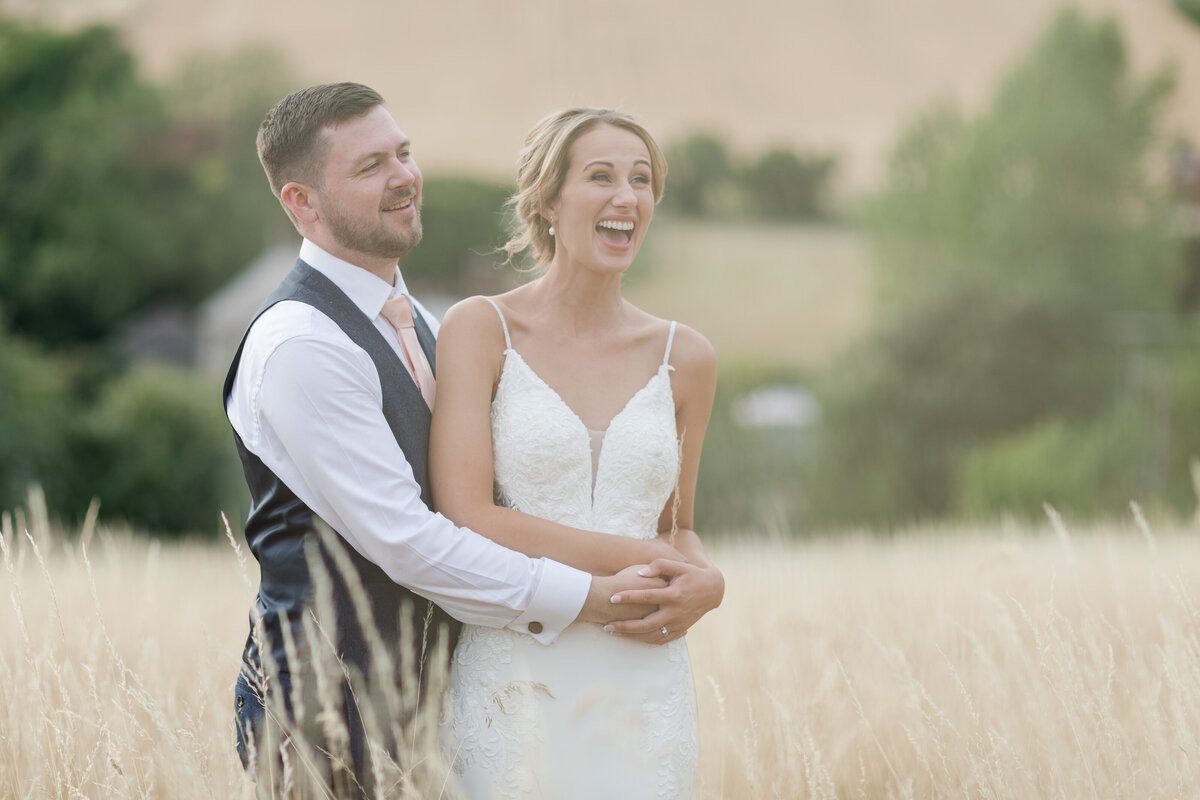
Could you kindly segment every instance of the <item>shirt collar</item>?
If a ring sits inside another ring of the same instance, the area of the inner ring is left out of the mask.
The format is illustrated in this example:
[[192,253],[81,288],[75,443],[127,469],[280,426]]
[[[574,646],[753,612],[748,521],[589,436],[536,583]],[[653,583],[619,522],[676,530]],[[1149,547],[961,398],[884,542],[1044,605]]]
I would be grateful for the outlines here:
[[301,246],[299,256],[303,261],[330,279],[370,319],[375,319],[379,314],[385,302],[392,297],[409,293],[402,275],[397,265],[393,285],[389,285],[371,272],[332,255],[308,239],[304,239]]

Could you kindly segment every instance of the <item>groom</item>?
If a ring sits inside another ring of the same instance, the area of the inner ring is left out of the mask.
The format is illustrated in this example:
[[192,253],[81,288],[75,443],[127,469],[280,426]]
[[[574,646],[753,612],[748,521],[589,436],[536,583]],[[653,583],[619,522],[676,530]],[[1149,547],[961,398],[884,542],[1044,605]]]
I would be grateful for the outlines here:
[[[370,792],[371,778],[362,707],[380,692],[372,684],[373,642],[398,664],[405,649],[423,658],[396,681],[402,696],[417,696],[431,672],[445,665],[426,663],[440,644],[451,650],[458,622],[512,628],[548,645],[574,620],[616,624],[618,632],[645,636],[636,621],[652,608],[632,601],[676,607],[682,628],[719,603],[723,586],[694,577],[687,591],[629,571],[598,578],[556,562],[517,554],[431,511],[426,459],[434,382],[436,322],[408,294],[397,260],[419,243],[422,177],[404,135],[375,91],[357,83],[312,86],[283,98],[267,115],[258,134],[258,152],[272,190],[303,237],[297,265],[261,307],[237,351],[225,383],[224,400],[252,499],[245,537],[261,568],[261,581],[235,692],[238,752],[250,773],[277,762],[272,742],[299,723],[296,705],[316,689],[313,648],[328,639],[345,669],[337,713],[341,728],[324,719],[322,731],[343,730],[342,757],[331,742],[318,740],[330,761],[316,768],[335,791]],[[350,597],[360,585],[370,614],[365,620]],[[610,598],[632,590],[620,606]]]

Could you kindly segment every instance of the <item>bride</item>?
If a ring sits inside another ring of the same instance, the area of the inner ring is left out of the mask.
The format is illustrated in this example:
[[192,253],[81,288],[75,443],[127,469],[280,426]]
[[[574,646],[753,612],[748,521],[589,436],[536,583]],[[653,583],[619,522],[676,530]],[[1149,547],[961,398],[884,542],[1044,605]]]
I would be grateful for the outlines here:
[[693,793],[698,758],[692,682],[684,634],[701,614],[681,615],[669,607],[674,593],[703,580],[722,582],[691,529],[698,465],[715,386],[715,354],[709,342],[693,329],[657,318],[631,305],[621,294],[621,279],[636,257],[663,191],[667,164],[657,143],[636,120],[612,110],[577,108],[553,114],[533,127],[520,158],[515,206],[520,232],[506,247],[511,256],[531,248],[541,276],[497,298],[471,297],[450,309],[440,330],[437,355],[439,392],[431,433],[430,471],[436,507],[447,516],[525,554],[552,558],[596,574],[611,574],[662,553],[642,573],[663,578],[667,588],[633,591],[614,597],[614,603],[655,603],[644,618],[601,627],[577,621],[548,646],[510,630],[466,626],[454,654],[441,736],[463,790],[470,798],[687,798]]

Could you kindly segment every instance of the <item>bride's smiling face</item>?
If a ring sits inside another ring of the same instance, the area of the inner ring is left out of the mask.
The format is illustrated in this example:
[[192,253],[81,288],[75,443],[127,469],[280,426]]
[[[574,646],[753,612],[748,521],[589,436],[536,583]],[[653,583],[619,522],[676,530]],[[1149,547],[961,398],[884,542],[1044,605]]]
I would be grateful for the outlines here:
[[546,211],[555,229],[555,252],[553,261],[557,264],[575,263],[592,269],[625,271],[634,260],[653,216],[655,204],[650,153],[642,139],[631,131],[605,124],[601,124],[581,135],[571,146],[568,170],[557,198]]

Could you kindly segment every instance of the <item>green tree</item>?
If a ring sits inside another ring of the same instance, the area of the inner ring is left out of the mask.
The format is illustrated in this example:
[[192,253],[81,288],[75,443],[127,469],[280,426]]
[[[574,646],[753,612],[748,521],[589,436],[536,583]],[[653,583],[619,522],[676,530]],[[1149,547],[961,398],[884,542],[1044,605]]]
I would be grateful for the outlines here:
[[160,533],[182,533],[217,530],[222,509],[235,519],[244,501],[240,470],[232,444],[232,435],[219,403],[213,401],[214,389],[178,368],[144,365],[107,384],[96,403],[84,416],[76,449],[80,462],[89,468],[77,476],[76,504],[85,507],[86,497],[98,496],[105,518],[122,518],[135,525]]
[[[69,33],[24,26],[0,18],[0,179],[6,190],[0,194],[0,307],[12,330],[54,346],[72,342],[98,342],[127,316],[160,301],[187,307],[199,301],[264,247],[265,222],[277,213],[268,193],[247,191],[254,141],[247,104],[226,103],[233,113],[214,113],[213,102],[195,113],[175,113],[189,98],[174,103],[165,90],[144,82],[114,29],[96,26]],[[264,84],[264,70],[241,69],[228,74],[221,86],[243,98]]]
[[132,60],[108,28],[90,28],[72,35],[25,28],[0,20],[0,170],[6,190],[0,195],[0,301],[13,329],[52,343],[97,336],[129,310],[128,291],[119,275],[105,275],[110,258],[135,275],[150,273],[153,263],[139,253],[142,238],[153,240],[154,226],[143,227],[138,198],[145,193],[156,132],[163,120],[155,94],[137,80]]
[[19,24],[0,17],[0,231],[0,508],[19,504],[29,483],[42,483],[56,513],[79,514],[98,495],[106,512],[152,530],[216,529],[216,509],[240,503],[230,438],[212,387],[196,386],[186,375],[125,368],[106,345],[117,325],[157,302],[187,308],[202,299],[260,252],[271,231],[287,224],[266,186],[254,151],[254,133],[265,109],[282,93],[284,69],[271,54],[249,50],[216,60],[194,61],[170,87],[147,84],[112,28],[92,27],[66,32]]
[[190,60],[163,90],[170,118],[164,146],[171,168],[182,176],[171,199],[172,244],[178,253],[186,255],[187,268],[177,275],[173,288],[182,301],[189,304],[202,300],[259,254],[269,241],[295,237],[295,232],[269,188],[256,154],[256,132],[267,110],[292,87],[288,69],[277,52],[249,46],[220,56],[197,56]]
[[714,134],[704,132],[691,135],[667,147],[665,152],[669,169],[667,184],[662,203],[663,211],[689,217],[704,217],[725,209],[729,200],[722,201],[721,194],[728,194],[734,174],[733,163],[724,142]]
[[836,159],[826,155],[805,157],[788,148],[778,147],[768,150],[743,171],[741,181],[752,214],[760,219],[788,221],[818,219],[828,216],[828,186],[836,165]]
[[1112,406],[1118,393],[1121,365],[1113,329],[1121,312],[1169,308],[1175,253],[1166,206],[1143,172],[1158,113],[1171,84],[1164,72],[1139,83],[1129,76],[1121,36],[1113,21],[1090,22],[1071,11],[1064,12],[1002,84],[989,111],[970,121],[943,107],[928,114],[904,137],[894,153],[886,185],[866,211],[879,267],[878,325],[868,339],[825,376],[821,393],[825,410],[812,482],[814,506],[825,520],[874,522],[941,514],[951,509],[958,472],[975,448],[1052,418],[1084,422]]

